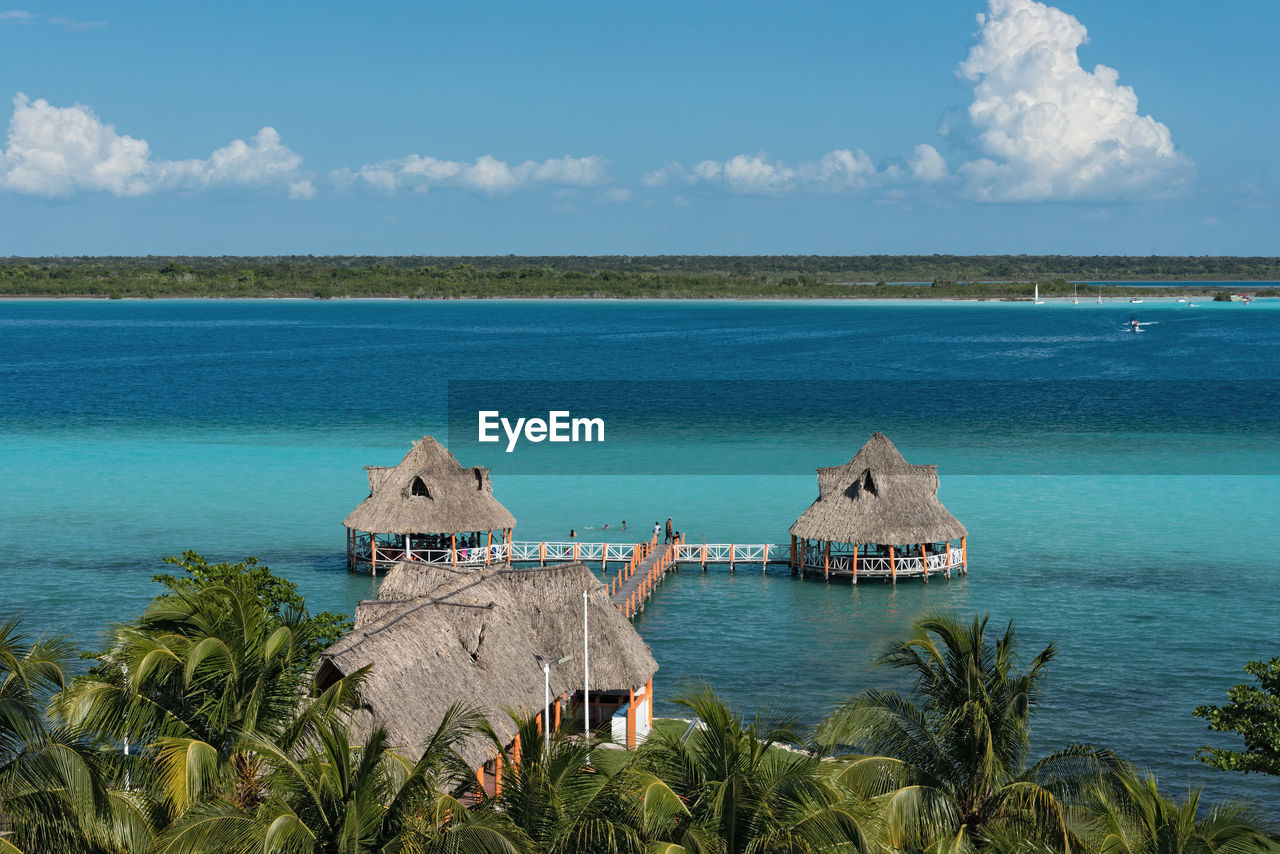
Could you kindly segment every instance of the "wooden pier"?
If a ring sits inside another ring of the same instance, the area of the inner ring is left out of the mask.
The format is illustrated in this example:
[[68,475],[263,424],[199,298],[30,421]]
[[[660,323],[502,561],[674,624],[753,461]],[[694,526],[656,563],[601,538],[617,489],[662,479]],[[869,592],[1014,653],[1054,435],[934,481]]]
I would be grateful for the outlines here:
[[656,535],[651,541],[636,545],[631,557],[615,576],[607,582],[608,592],[614,605],[629,619],[642,610],[645,602],[664,578],[667,571],[673,566],[675,554],[680,544],[657,543]]

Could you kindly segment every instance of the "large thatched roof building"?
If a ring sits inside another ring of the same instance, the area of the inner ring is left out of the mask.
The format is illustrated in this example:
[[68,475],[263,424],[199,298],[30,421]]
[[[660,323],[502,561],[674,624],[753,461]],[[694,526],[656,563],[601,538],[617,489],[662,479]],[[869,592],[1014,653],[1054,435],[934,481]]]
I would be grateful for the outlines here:
[[506,560],[515,517],[493,496],[489,470],[480,466],[464,468],[445,447],[428,435],[415,443],[398,465],[389,467],[367,466],[370,494],[342,522],[347,530],[348,568],[369,570],[374,573],[398,560],[438,562],[454,565],[487,565]]
[[876,432],[847,464],[818,469],[819,496],[791,527],[793,563],[801,572],[812,569],[841,574],[896,578],[901,575],[927,578],[930,573],[950,574],[953,568],[965,572],[967,560],[967,530],[936,498],[939,482],[936,465],[910,465],[884,433]]
[[[626,716],[626,739],[633,747],[638,729],[642,737],[652,717],[652,677],[658,666],[645,643],[609,598],[605,589],[585,565],[577,563],[516,570],[507,565],[469,570],[444,565],[400,562],[388,573],[376,599],[358,603],[354,630],[321,655],[317,679],[321,688],[370,664],[362,700],[373,718],[386,727],[393,743],[412,753],[436,728],[449,705],[460,702],[480,711],[508,744],[517,734],[506,710],[540,713],[544,705],[544,663],[550,663],[550,693],[555,702],[552,726],[558,724],[562,711],[580,715],[584,674],[584,590],[589,630],[590,710],[593,728],[620,713]],[[478,740],[463,746],[462,753],[475,768],[492,761],[492,747]]]

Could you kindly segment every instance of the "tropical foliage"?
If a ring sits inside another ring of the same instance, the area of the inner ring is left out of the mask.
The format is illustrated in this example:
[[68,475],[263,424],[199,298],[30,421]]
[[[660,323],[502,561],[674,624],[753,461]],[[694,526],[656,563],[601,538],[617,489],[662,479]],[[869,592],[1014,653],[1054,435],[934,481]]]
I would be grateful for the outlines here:
[[[505,854],[773,854],[950,852],[1146,854],[1245,854],[1268,846],[1260,818],[1244,806],[1202,804],[1198,792],[1179,802],[1105,751],[1073,745],[1037,761],[1029,760],[1029,729],[1055,649],[1051,644],[1022,664],[1012,626],[992,637],[985,620],[931,615],[885,653],[884,663],[913,679],[908,694],[873,689],[839,706],[810,734],[786,716],[743,715],[701,686],[679,698],[694,723],[658,727],[637,751],[582,737],[570,717],[546,742],[537,719],[512,713],[515,741],[463,707],[453,706],[425,744],[392,747],[384,730],[360,711],[361,672],[316,693],[311,676],[314,656],[345,618],[309,615],[296,589],[253,561],[212,565],[190,553],[176,560],[186,575],[160,577],[164,590],[138,619],[116,626],[86,672],[71,679],[76,651],[62,641],[26,637],[14,623],[0,625],[0,854],[83,852],[90,854],[411,854],[418,852]],[[501,771],[483,792],[461,752],[480,743],[502,757]]]
[[1197,755],[1210,765],[1224,769],[1280,775],[1280,658],[1272,658],[1269,662],[1251,661],[1243,669],[1257,681],[1258,685],[1242,684],[1231,688],[1228,693],[1228,702],[1222,706],[1208,705],[1199,707],[1193,712],[1196,716],[1206,719],[1210,730],[1236,733],[1244,738],[1244,751],[1205,746]]
[[840,761],[839,780],[882,806],[887,844],[899,849],[964,851],[984,847],[997,839],[1018,838],[1046,850],[1067,851],[1080,845],[1070,823],[1070,807],[1088,783],[1123,766],[1113,755],[1077,744],[1035,761],[1029,759],[1031,716],[1041,701],[1044,675],[1057,650],[1051,642],[1021,669],[1012,624],[994,638],[988,637],[988,618],[979,616],[966,623],[952,616],[933,614],[918,621],[913,636],[891,645],[881,659],[885,665],[905,670],[915,682],[910,696],[876,688],[842,705],[822,722],[818,734],[820,745]]

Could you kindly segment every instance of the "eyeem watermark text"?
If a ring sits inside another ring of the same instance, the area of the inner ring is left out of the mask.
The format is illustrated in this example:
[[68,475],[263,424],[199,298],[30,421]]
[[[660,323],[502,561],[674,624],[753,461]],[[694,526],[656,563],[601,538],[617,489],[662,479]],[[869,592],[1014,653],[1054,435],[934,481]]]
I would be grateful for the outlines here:
[[514,422],[502,416],[498,410],[480,410],[478,414],[478,441],[482,443],[495,443],[500,441],[499,428],[505,434],[507,442],[506,452],[512,452],[521,438],[533,443],[547,442],[604,442],[605,421],[601,418],[572,417],[569,410],[549,410],[547,418],[517,418]]

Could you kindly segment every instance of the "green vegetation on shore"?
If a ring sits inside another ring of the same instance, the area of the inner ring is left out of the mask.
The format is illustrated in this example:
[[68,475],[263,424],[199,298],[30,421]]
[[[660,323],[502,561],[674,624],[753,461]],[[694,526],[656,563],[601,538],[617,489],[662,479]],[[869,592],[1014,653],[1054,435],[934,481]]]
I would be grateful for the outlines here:
[[[1280,257],[978,256],[926,256],[584,256],[386,257],[358,256],[198,257],[77,257],[0,259],[0,296],[145,298],[384,297],[433,299],[578,297],[583,298],[1028,298],[1038,283],[1042,296],[1066,296],[1075,292],[1077,280],[1115,283],[1102,288],[1103,295],[1130,295],[1124,281],[1237,281],[1242,283],[1280,280]],[[1219,287],[1177,288],[1179,294],[1212,295]],[[1161,288],[1143,288],[1145,295],[1167,293]],[[1097,295],[1096,286],[1085,286],[1086,295]],[[1234,290],[1258,290],[1243,283]]]
[[[339,615],[309,615],[295,588],[253,561],[213,566],[191,553],[170,561],[187,575],[160,577],[165,589],[136,620],[118,624],[87,674],[72,677],[75,650],[57,640],[25,638],[14,623],[0,625],[0,854],[73,851],[85,854],[205,854],[479,852],[527,854],[916,854],[1243,854],[1275,850],[1262,817],[1246,805],[1202,804],[1197,791],[1178,800],[1108,750],[1072,744],[1038,760],[1030,757],[1030,728],[1056,648],[1051,644],[1023,665],[1013,627],[989,633],[987,619],[933,614],[919,621],[910,637],[889,645],[881,661],[913,679],[908,694],[870,689],[838,706],[811,732],[786,717],[742,716],[705,688],[695,688],[677,700],[695,716],[697,727],[659,726],[636,752],[583,741],[570,714],[544,753],[534,717],[512,713],[525,748],[518,763],[486,721],[455,704],[426,743],[401,753],[360,709],[361,671],[317,694],[311,683],[315,652],[343,622]],[[478,795],[473,771],[454,750],[466,739],[485,739],[505,756],[501,792]]]

